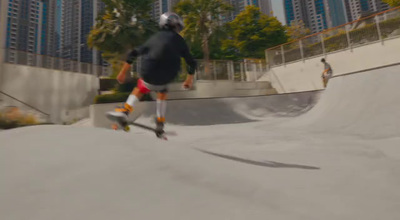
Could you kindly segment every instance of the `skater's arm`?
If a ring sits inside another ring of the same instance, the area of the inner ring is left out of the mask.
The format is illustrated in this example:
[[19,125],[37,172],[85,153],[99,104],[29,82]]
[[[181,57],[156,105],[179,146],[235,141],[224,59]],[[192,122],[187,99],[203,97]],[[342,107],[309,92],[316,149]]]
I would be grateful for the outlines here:
[[197,67],[197,63],[194,59],[190,53],[189,49],[186,43],[184,41],[183,43],[183,54],[182,56],[185,60],[188,65],[187,70],[189,75],[193,75],[194,74]]
[[126,73],[130,70],[131,66],[129,63],[124,63],[123,67],[122,68],[117,77],[117,81],[121,84],[123,84],[125,81],[126,77]]
[[129,53],[126,61],[128,64],[132,64],[134,59],[139,56],[144,54],[147,53],[148,49],[146,46],[141,46],[139,47],[138,47],[134,49]]
[[117,77],[117,81],[121,84],[123,84],[124,83],[126,78],[126,74],[130,69],[134,59],[139,56],[145,53],[146,53],[147,47],[145,46],[141,46],[136,48],[129,53],[126,61],[123,66],[122,70],[120,72]]
[[330,64],[326,63],[324,69],[325,69],[323,73],[324,74],[329,73],[327,72],[332,71]]
[[186,89],[191,89],[193,86],[194,74],[188,74],[186,79],[183,83],[183,88]]
[[186,63],[188,64],[187,68],[188,74],[186,79],[183,84],[183,88],[187,89],[191,89],[193,87],[193,83],[195,71],[197,67],[197,63],[194,59],[190,53],[189,49],[186,43],[183,39],[183,52],[182,57],[184,58]]

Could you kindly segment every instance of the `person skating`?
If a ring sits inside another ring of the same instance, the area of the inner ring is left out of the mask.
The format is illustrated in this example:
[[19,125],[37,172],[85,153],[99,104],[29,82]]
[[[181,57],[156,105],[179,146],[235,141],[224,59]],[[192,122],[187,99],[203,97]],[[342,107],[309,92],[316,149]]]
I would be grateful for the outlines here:
[[129,115],[134,109],[137,102],[141,99],[143,95],[153,91],[157,92],[156,114],[157,116],[156,122],[158,131],[163,132],[166,110],[166,104],[168,89],[168,84],[174,80],[180,71],[181,63],[183,57],[188,65],[188,75],[183,84],[183,88],[190,89],[193,85],[193,80],[196,67],[196,62],[193,58],[185,41],[178,33],[184,29],[184,24],[182,18],[176,14],[168,12],[160,16],[159,25],[161,30],[149,39],[141,46],[134,49],[129,55],[120,72],[117,77],[118,83],[124,83],[127,73],[136,57],[141,56],[141,67],[139,73],[140,77],[137,82],[137,86],[133,90],[131,94],[128,98],[124,106],[116,108],[115,111],[106,112],[107,117],[111,120],[116,121],[127,121]]
[[321,60],[321,61],[324,65],[324,70],[322,74],[322,76],[324,88],[326,88],[328,83],[329,79],[332,77],[333,73],[331,66],[323,57]]

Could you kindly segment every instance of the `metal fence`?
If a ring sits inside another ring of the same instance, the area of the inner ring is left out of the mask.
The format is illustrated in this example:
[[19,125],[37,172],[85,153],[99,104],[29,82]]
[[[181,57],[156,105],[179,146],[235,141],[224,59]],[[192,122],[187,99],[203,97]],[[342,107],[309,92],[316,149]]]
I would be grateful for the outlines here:
[[26,65],[36,67],[66,71],[82,73],[88,74],[92,74],[98,76],[106,76],[110,75],[112,71],[110,67],[106,66],[102,66],[89,63],[85,63],[72,60],[55,57],[48,56],[21,51],[13,50],[8,48],[5,52],[5,62],[8,63],[22,65]]
[[323,55],[329,53],[353,48],[359,46],[384,40],[389,38],[400,37],[400,7],[397,7],[390,10],[366,17],[313,35],[308,36],[304,38],[275,47],[266,50],[266,58],[267,62],[270,67],[306,59],[317,56]]
[[[241,61],[217,60],[211,60],[207,63],[202,60],[197,60],[198,64],[198,67],[196,71],[196,80],[221,80],[244,81],[255,81],[267,72],[267,65],[265,60],[247,59]],[[6,63],[31,66],[49,69],[74,72],[94,75],[99,76],[108,76],[112,75],[112,70],[111,66],[102,66],[54,57],[47,56],[9,49],[7,49],[5,59]],[[186,63],[182,61],[182,71],[176,79],[177,82],[184,81],[187,72],[186,69]],[[140,57],[134,63],[131,70],[132,74],[137,76],[140,69]]]
[[242,61],[210,60],[212,61],[208,62],[208,67],[205,62],[201,60],[198,60],[198,67],[196,73],[196,80],[219,80],[244,81],[255,81],[267,72],[267,66],[265,60],[252,60],[246,59]]
[[[216,60],[210,60],[209,62],[205,62],[202,60],[197,60],[197,67],[195,76],[196,80],[228,80],[240,82],[241,81],[255,81],[265,74],[267,71],[267,65],[264,59],[262,60],[254,60],[247,59],[242,61]],[[187,67],[185,62],[183,60],[180,73],[175,80],[175,82],[182,82],[185,80],[187,73]],[[136,61],[132,66],[132,75],[137,76],[140,69],[140,61]]]

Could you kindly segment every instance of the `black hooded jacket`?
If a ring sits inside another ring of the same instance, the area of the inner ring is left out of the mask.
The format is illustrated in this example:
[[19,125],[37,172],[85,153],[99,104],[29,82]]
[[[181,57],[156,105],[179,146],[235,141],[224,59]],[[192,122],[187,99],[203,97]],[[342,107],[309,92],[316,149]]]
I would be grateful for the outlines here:
[[181,58],[184,58],[188,66],[188,74],[195,74],[196,62],[191,55],[188,47],[184,39],[174,31],[170,30],[162,30],[155,34],[140,47],[134,49],[128,56],[127,63],[132,64],[133,60],[138,56],[141,56],[141,65],[139,74],[145,82],[155,85],[164,85],[172,82],[180,71],[181,63]]

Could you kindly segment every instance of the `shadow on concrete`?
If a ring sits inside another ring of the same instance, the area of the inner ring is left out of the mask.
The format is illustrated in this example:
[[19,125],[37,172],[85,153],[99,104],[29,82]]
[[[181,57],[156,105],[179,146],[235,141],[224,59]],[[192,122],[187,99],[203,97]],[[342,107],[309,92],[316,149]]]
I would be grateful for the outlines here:
[[290,168],[301,169],[314,170],[318,170],[321,168],[317,167],[304,165],[291,164],[288,164],[270,161],[263,161],[265,162],[251,160],[232,156],[205,151],[206,150],[195,149],[203,153],[215,156],[222,158],[231,160],[239,162],[253,165],[266,167],[273,168]]

